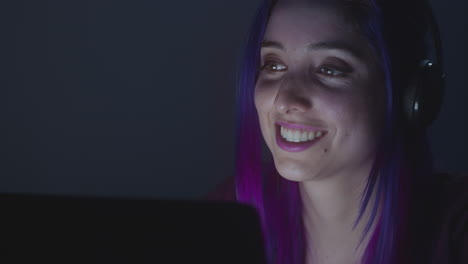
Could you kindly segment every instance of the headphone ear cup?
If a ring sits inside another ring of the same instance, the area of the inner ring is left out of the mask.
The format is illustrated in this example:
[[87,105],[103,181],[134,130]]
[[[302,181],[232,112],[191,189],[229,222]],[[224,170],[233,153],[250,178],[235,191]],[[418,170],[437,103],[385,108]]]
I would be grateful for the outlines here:
[[418,94],[421,86],[420,81],[421,83],[421,68],[419,65],[417,69],[412,77],[407,88],[404,91],[403,105],[404,107],[404,115],[407,123],[410,127],[414,127],[417,124],[418,120],[417,116],[419,112],[419,104],[420,102]]
[[436,118],[440,110],[442,104],[445,84],[445,77],[440,66],[426,59],[421,61],[416,72],[405,91],[403,102],[404,108],[404,114],[407,121],[411,127],[426,128],[431,125]]

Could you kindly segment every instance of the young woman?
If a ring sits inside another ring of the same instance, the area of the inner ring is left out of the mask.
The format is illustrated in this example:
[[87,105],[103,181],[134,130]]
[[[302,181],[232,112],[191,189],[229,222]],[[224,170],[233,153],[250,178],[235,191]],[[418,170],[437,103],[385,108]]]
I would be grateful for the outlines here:
[[456,178],[434,173],[425,128],[422,124],[414,125],[405,115],[405,92],[412,83],[418,68],[430,52],[427,42],[431,10],[427,1],[412,1],[336,0],[267,0],[262,2],[251,29],[244,56],[238,88],[237,155],[235,179],[230,179],[217,193],[256,207],[261,219],[268,262],[289,264],[356,263],[467,263],[468,220],[467,177]]

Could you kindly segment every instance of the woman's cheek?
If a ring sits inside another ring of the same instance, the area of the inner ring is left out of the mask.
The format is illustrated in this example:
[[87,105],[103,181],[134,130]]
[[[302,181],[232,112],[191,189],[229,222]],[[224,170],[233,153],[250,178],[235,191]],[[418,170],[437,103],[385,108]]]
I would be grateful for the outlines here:
[[357,98],[353,96],[346,95],[340,94],[342,95],[329,96],[331,95],[324,95],[320,98],[316,98],[316,107],[320,111],[324,113],[323,118],[330,119],[325,121],[333,122],[337,122],[336,126],[347,126],[359,123],[359,118],[362,112],[362,106],[361,102]]
[[256,106],[258,112],[260,112],[266,108],[273,102],[274,102],[274,90],[264,85],[257,84],[255,88],[254,95],[255,106]]

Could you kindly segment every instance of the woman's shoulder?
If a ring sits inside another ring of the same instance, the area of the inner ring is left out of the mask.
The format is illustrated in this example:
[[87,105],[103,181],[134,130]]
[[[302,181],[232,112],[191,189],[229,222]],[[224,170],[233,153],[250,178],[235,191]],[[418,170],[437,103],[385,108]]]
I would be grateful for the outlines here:
[[468,263],[468,173],[438,173],[436,183],[439,191],[438,200],[438,206],[435,207],[438,221],[436,221],[437,225],[435,228],[436,239],[436,248],[435,255],[433,259],[433,263]]
[[455,201],[462,201],[468,199],[468,173],[436,173],[439,179],[439,183],[441,184],[443,197],[448,200]]
[[440,195],[439,194],[440,206],[439,208],[441,215],[453,225],[459,224],[464,225],[464,229],[456,229],[459,231],[464,231],[467,236],[468,234],[468,173],[441,173],[439,177]]

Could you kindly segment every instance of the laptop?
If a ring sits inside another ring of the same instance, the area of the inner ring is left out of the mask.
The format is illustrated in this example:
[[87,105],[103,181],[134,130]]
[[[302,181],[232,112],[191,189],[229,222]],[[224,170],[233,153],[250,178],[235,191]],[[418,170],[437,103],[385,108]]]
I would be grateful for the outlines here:
[[0,263],[78,263],[82,264],[95,263],[182,263],[186,264],[199,263],[242,263],[265,264],[264,248],[258,215],[252,207],[238,203],[194,200],[163,200],[64,196],[20,194],[0,194],[0,235],[1,243]]

